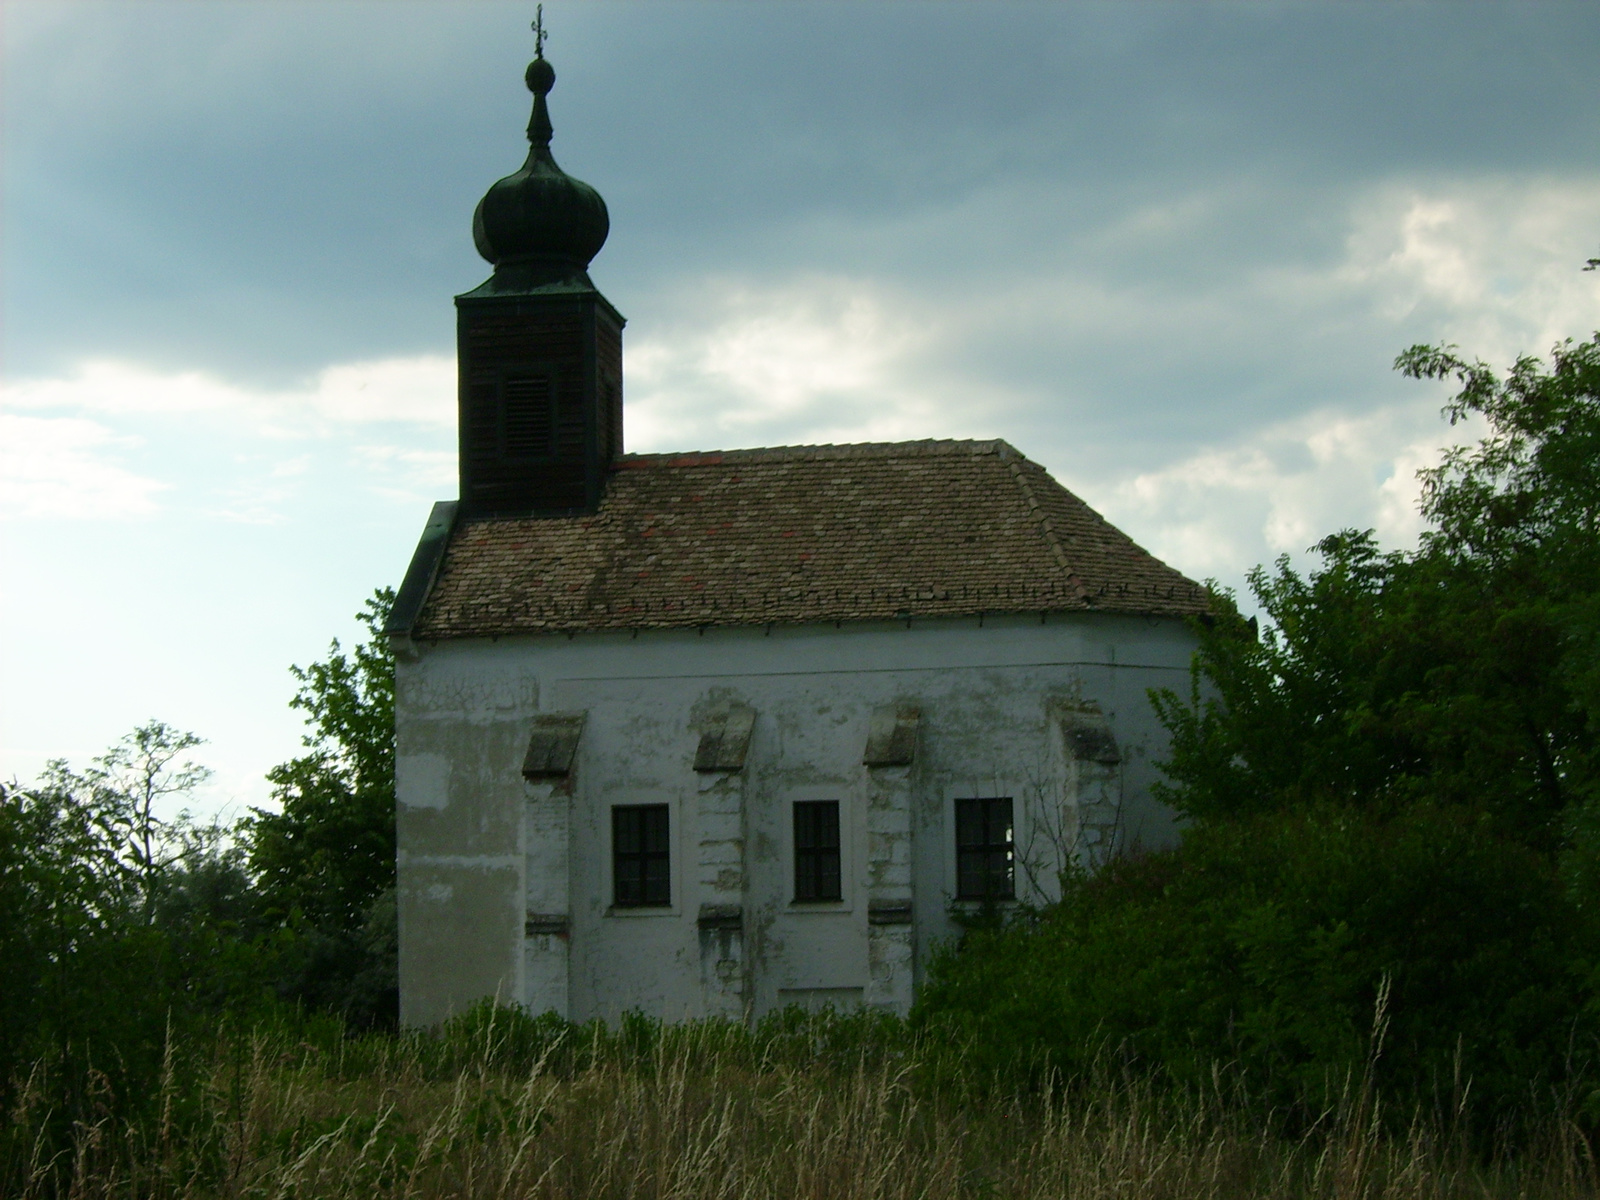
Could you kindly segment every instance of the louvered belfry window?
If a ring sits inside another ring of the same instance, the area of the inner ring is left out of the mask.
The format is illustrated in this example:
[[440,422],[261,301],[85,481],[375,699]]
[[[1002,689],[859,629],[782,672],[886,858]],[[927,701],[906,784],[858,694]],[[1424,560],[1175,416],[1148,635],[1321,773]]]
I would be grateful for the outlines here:
[[471,422],[469,449],[475,460],[485,468],[504,461],[548,459],[553,453],[553,436],[556,421],[553,371],[542,369],[505,375],[495,383],[479,384],[472,389]]
[[1011,797],[959,799],[955,800],[957,867],[957,898],[961,900],[1006,900],[1014,898],[1014,846],[1013,805]]
[[502,379],[499,390],[498,419],[498,455],[506,459],[532,459],[549,457],[552,452],[552,437],[555,425],[555,399],[552,373],[547,370],[509,374]]

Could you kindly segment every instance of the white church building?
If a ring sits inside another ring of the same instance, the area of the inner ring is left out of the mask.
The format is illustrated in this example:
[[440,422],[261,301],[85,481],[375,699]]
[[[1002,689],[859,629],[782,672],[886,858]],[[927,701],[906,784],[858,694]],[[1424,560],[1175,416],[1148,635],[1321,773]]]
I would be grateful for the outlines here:
[[1169,842],[1173,818],[1150,794],[1167,741],[1147,698],[1152,687],[1186,688],[1194,639],[1186,620],[1206,610],[1205,590],[1145,552],[1005,441],[936,441],[639,455],[623,453],[622,318],[586,274],[609,229],[600,195],[554,165],[546,97],[555,77],[541,53],[527,71],[535,97],[527,164],[489,189],[474,218],[474,240],[495,274],[458,300],[461,499],[435,505],[394,608],[401,1021],[432,1024],[487,997],[581,1020],[637,1010],[668,1019],[720,1015],[745,1020],[789,1004],[910,1008],[924,964],[962,910],[1050,899],[1066,866],[1092,867],[1117,848]]

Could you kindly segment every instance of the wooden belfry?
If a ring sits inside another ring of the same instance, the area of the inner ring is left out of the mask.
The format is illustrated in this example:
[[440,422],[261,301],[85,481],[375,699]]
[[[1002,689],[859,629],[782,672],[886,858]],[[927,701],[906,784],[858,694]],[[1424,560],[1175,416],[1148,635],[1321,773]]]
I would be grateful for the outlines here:
[[547,98],[556,78],[544,56],[542,16],[535,24],[536,56],[524,76],[535,101],[527,133],[531,148],[521,170],[494,183],[477,206],[472,229],[478,251],[496,268],[489,281],[456,298],[458,320],[460,518],[500,515],[563,516],[591,512],[598,506],[609,466],[622,452],[622,317],[592,283],[586,269],[606,240],[610,225],[604,201],[592,187],[566,174],[553,160]]

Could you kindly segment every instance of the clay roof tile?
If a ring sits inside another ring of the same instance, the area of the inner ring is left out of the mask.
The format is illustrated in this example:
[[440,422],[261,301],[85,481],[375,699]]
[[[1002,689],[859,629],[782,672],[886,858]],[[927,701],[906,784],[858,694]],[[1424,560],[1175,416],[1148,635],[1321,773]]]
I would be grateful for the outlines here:
[[535,632],[813,622],[1076,610],[1182,617],[1206,611],[1206,591],[1145,551],[1002,440],[914,442],[626,456],[616,465],[597,513],[586,517],[469,519],[455,527],[412,635],[429,640]]

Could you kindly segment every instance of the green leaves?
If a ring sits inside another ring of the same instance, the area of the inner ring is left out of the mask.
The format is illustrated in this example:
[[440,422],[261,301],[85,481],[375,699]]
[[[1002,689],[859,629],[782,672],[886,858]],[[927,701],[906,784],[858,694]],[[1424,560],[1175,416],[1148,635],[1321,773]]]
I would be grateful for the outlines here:
[[1486,1121],[1503,1120],[1543,1082],[1559,1080],[1589,1048],[1597,1028],[1582,977],[1596,930],[1564,894],[1549,859],[1504,838],[1463,810],[1414,805],[1392,816],[1340,806],[1312,805],[1191,828],[1180,848],[1119,863],[1071,888],[1062,903],[1035,920],[967,935],[963,945],[936,957],[914,1019],[966,1046],[975,1070],[1007,1077],[1048,1068],[1085,1079],[1108,1063],[1202,1090],[1220,1073],[1266,1110],[1312,1120],[1369,1068],[1381,994],[1387,1033],[1377,1079],[1400,1115],[1449,1099],[1451,1080],[1469,1081]]
[[301,687],[290,705],[305,712],[311,731],[303,739],[309,753],[274,767],[267,775],[282,811],[255,810],[246,823],[251,867],[272,911],[285,921],[302,921],[334,932],[359,929],[374,898],[394,883],[394,662],[381,631],[395,597],[392,588],[376,591],[358,615],[370,635],[347,655],[336,639],[327,658],[310,666],[290,668]]
[[0,1101],[9,1107],[20,1089],[37,1098],[44,1086],[50,1112],[36,1154],[69,1156],[76,1123],[102,1120],[106,1092],[116,1092],[130,1108],[143,1104],[168,1066],[164,1052],[170,1041],[192,1041],[224,1010],[246,1020],[274,1002],[266,983],[275,967],[276,946],[261,928],[248,875],[224,831],[169,809],[210,773],[187,757],[201,739],[153,720],[134,730],[82,772],[57,759],[32,786],[0,789],[0,1043]]
[[1474,446],[1449,451],[1439,467],[1423,472],[1423,511],[1437,527],[1429,542],[1455,556],[1487,558],[1499,566],[1518,553],[1537,553],[1545,566],[1579,566],[1582,582],[1594,586],[1594,547],[1600,510],[1600,337],[1579,345],[1569,340],[1553,347],[1549,371],[1537,357],[1521,357],[1503,380],[1481,361],[1468,363],[1450,347],[1413,347],[1397,358],[1396,368],[1415,378],[1454,378],[1463,386],[1445,408],[1452,423],[1479,416],[1489,423],[1489,433]]
[[1218,597],[1218,618],[1203,630],[1190,696],[1159,692],[1154,703],[1174,739],[1162,796],[1191,818],[1218,819],[1324,801],[1390,810],[1422,799],[1487,812],[1501,831],[1549,852],[1569,843],[1571,814],[1596,791],[1596,719],[1600,701],[1600,341],[1556,346],[1548,369],[1536,358],[1521,358],[1505,378],[1445,347],[1413,347],[1396,361],[1400,370],[1417,378],[1454,378],[1461,387],[1446,409],[1452,420],[1483,419],[1489,430],[1475,446],[1456,448],[1424,475],[1423,511],[1433,524],[1417,553],[1382,553],[1369,532],[1343,531],[1316,544],[1322,564],[1303,577],[1284,560],[1249,574],[1251,591],[1268,619],[1260,639],[1250,636],[1231,597]]
[[394,600],[393,589],[377,590],[358,615],[369,636],[347,653],[335,639],[324,661],[290,669],[300,686],[290,705],[305,712],[310,730],[303,738],[307,753],[277,766],[267,773],[282,811],[255,810],[241,825],[251,870],[265,910],[289,939],[278,987],[281,995],[311,1008],[335,1010],[355,1025],[393,1024],[398,1014],[395,911],[394,664],[383,629]]

